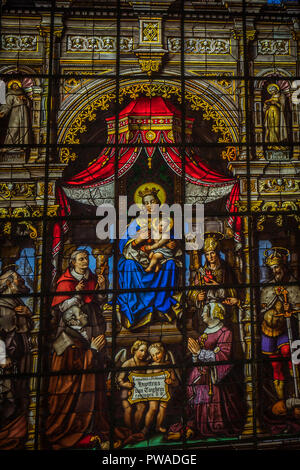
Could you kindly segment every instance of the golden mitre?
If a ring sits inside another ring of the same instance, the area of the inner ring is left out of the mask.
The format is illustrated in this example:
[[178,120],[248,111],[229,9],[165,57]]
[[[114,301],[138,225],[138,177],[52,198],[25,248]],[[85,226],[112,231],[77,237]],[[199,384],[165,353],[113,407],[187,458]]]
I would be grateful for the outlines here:
[[204,252],[217,251],[221,250],[220,249],[220,243],[219,243],[224,237],[223,233],[217,232],[205,232],[204,237],[205,237],[204,242]]
[[265,250],[264,253],[265,260],[265,264],[270,267],[281,264],[285,263],[289,254],[289,250],[285,248],[281,247],[273,247]]

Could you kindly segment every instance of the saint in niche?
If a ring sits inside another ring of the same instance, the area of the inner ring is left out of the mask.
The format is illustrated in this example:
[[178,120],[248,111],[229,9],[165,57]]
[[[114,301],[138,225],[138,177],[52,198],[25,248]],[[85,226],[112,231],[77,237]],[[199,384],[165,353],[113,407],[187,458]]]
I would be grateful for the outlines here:
[[[8,91],[6,97],[6,104],[0,105],[0,119],[8,115],[9,115],[9,120],[4,145],[16,145],[20,146],[30,143],[30,124],[29,101],[25,93],[19,80],[11,80],[7,86]],[[21,148],[9,148],[8,151],[19,151]]]
[[287,126],[285,116],[285,97],[277,84],[270,84],[267,88],[268,93],[272,96],[269,99],[265,100],[263,109],[265,116],[264,122],[265,128],[265,139],[267,143],[278,143],[284,141],[287,137]]

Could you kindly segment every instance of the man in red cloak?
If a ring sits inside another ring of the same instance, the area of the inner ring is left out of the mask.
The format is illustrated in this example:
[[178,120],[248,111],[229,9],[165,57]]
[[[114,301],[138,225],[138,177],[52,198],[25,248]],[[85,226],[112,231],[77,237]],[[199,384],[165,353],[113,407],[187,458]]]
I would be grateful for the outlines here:
[[[89,269],[88,251],[82,250],[76,250],[70,257],[70,266],[62,276],[58,279],[56,292],[61,294],[55,296],[52,305],[56,311],[59,321],[53,345],[53,353],[51,361],[51,371],[57,374],[50,376],[48,390],[49,414],[46,423],[46,438],[54,450],[79,446],[84,443],[89,443],[96,437],[103,443],[108,441],[109,435],[108,406],[106,396],[105,373],[91,373],[91,369],[101,369],[105,368],[106,359],[104,351],[105,341],[105,322],[101,312],[101,305],[107,297],[92,291],[105,288],[105,280],[102,275],[96,276]],[[82,290],[92,292],[85,294],[81,294]],[[80,373],[89,370],[88,374]],[[70,371],[69,376],[64,373]]]

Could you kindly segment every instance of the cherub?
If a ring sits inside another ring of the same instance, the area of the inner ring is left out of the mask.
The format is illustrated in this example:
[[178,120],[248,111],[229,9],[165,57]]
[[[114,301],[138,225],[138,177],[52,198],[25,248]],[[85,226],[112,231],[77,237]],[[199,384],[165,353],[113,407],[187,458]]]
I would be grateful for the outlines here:
[[[171,352],[167,352],[163,343],[159,342],[149,345],[148,351],[152,358],[152,362],[148,365],[155,365],[160,366],[156,369],[148,369],[147,373],[151,374],[168,371],[169,375],[165,379],[166,384],[169,386],[169,392],[171,396],[170,388],[176,387],[179,383],[174,369],[168,369],[161,367],[163,366],[171,364],[168,356],[171,355]],[[143,435],[147,435],[156,415],[156,431],[163,433],[166,433],[166,428],[163,426],[167,410],[168,402],[159,400],[149,400],[149,408],[145,417],[145,425],[142,431]],[[172,362],[175,362],[172,357]]]
[[[122,388],[122,392],[121,396],[122,400],[122,404],[124,412],[124,422],[126,426],[130,429],[132,428],[132,411],[133,405],[129,403],[128,398],[130,390],[132,390],[134,386],[134,383],[129,382],[128,377],[129,372],[125,371],[118,374],[117,381],[118,385]],[[127,360],[123,363],[121,367],[128,367],[145,366],[149,364],[146,362],[147,352],[147,344],[145,341],[137,340],[132,344],[131,351],[132,357]],[[134,423],[136,430],[139,430],[141,425],[142,420],[146,407],[146,402],[139,402],[135,404]],[[143,370],[131,370],[130,373],[143,373]]]

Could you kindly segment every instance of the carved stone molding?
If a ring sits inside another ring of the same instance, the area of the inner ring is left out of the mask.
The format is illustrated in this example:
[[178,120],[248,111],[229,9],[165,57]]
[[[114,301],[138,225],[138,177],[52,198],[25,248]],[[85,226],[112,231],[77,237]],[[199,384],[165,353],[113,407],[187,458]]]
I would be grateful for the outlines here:
[[[117,48],[117,38],[112,36],[93,36],[71,35],[67,35],[67,52],[100,52],[105,53],[116,52]],[[132,51],[133,47],[133,37],[120,37],[120,52],[128,52]]]
[[[184,42],[184,52],[187,54],[230,54],[230,39],[219,39],[191,38],[187,38]],[[181,38],[168,38],[168,48],[169,52],[175,53],[179,53],[181,50]]]
[[37,35],[25,35],[5,34],[1,34],[1,49],[8,51],[37,51]]
[[289,40],[287,39],[274,40],[266,39],[262,39],[257,41],[257,50],[258,54],[263,55],[289,55]]
[[290,192],[296,192],[300,191],[300,180],[291,179],[283,178],[272,178],[274,179],[262,180],[258,180],[258,189],[260,193],[271,193]]
[[127,0],[128,2],[136,13],[142,13],[142,12],[146,13],[150,13],[154,10],[161,13],[159,14],[163,14],[167,12],[170,6],[174,1],[175,0],[161,0],[154,2],[152,1],[154,0],[142,0],[144,1],[136,0]]

